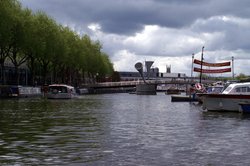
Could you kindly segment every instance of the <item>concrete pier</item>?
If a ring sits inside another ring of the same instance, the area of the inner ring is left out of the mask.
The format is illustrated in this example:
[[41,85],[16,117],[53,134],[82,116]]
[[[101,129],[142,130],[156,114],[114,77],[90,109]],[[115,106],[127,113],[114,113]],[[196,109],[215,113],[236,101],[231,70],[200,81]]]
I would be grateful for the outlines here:
[[136,94],[139,95],[156,95],[156,85],[154,84],[139,84],[137,85],[136,86]]

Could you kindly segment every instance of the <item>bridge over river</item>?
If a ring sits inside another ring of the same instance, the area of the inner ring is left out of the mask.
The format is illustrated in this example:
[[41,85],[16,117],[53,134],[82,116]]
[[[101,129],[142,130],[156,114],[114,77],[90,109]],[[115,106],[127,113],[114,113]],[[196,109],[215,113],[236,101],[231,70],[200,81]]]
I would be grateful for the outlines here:
[[[95,89],[110,88],[132,87],[136,87],[137,84],[143,84],[143,80],[139,80],[135,81],[129,81],[111,82],[98,83],[92,84],[87,84],[83,85],[84,87],[89,88]],[[187,79],[189,78],[181,79],[173,79],[169,78],[171,79],[163,79],[147,80],[145,81],[149,84],[162,85],[166,84],[181,85],[190,85],[199,82],[199,80],[197,79]],[[206,84],[207,83],[212,83],[217,82],[214,80],[202,80],[202,83]]]

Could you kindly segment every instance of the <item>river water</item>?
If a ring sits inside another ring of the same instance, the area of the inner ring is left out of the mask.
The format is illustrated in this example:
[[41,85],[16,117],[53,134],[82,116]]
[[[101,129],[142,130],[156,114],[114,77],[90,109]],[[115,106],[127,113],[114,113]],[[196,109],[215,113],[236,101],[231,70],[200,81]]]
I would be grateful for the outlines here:
[[21,99],[17,100],[0,100],[0,165],[85,165],[96,166],[100,165],[129,166],[137,165],[141,166],[166,165],[203,165],[207,166],[218,165],[249,165],[250,161],[250,116],[244,115],[237,113],[222,113],[206,112],[201,109],[201,106],[193,103],[171,103],[171,98],[163,93],[159,93],[154,96],[142,96],[127,94],[116,94],[88,95],[72,100]]

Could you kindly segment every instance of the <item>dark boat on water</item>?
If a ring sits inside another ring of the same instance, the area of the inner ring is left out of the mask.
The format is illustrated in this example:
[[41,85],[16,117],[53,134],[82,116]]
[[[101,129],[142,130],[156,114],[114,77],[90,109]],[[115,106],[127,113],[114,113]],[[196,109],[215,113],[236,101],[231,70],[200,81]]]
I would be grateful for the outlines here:
[[192,96],[188,96],[176,95],[172,95],[171,98],[171,102],[191,102],[198,101],[198,99],[196,97]]
[[173,94],[181,94],[181,90],[177,88],[172,88],[174,87],[167,89],[165,93],[166,95]]

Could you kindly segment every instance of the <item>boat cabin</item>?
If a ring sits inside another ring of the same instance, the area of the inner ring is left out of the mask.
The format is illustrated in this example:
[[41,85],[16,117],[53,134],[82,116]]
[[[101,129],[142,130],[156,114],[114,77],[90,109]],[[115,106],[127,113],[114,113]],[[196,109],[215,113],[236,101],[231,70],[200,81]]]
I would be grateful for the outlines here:
[[75,96],[76,92],[75,93],[75,88],[71,86],[63,84],[51,84],[53,85],[49,85],[47,96],[47,98],[56,99],[69,99]]
[[248,83],[237,83],[231,84],[221,93],[224,94],[250,94],[250,82],[246,82]]

